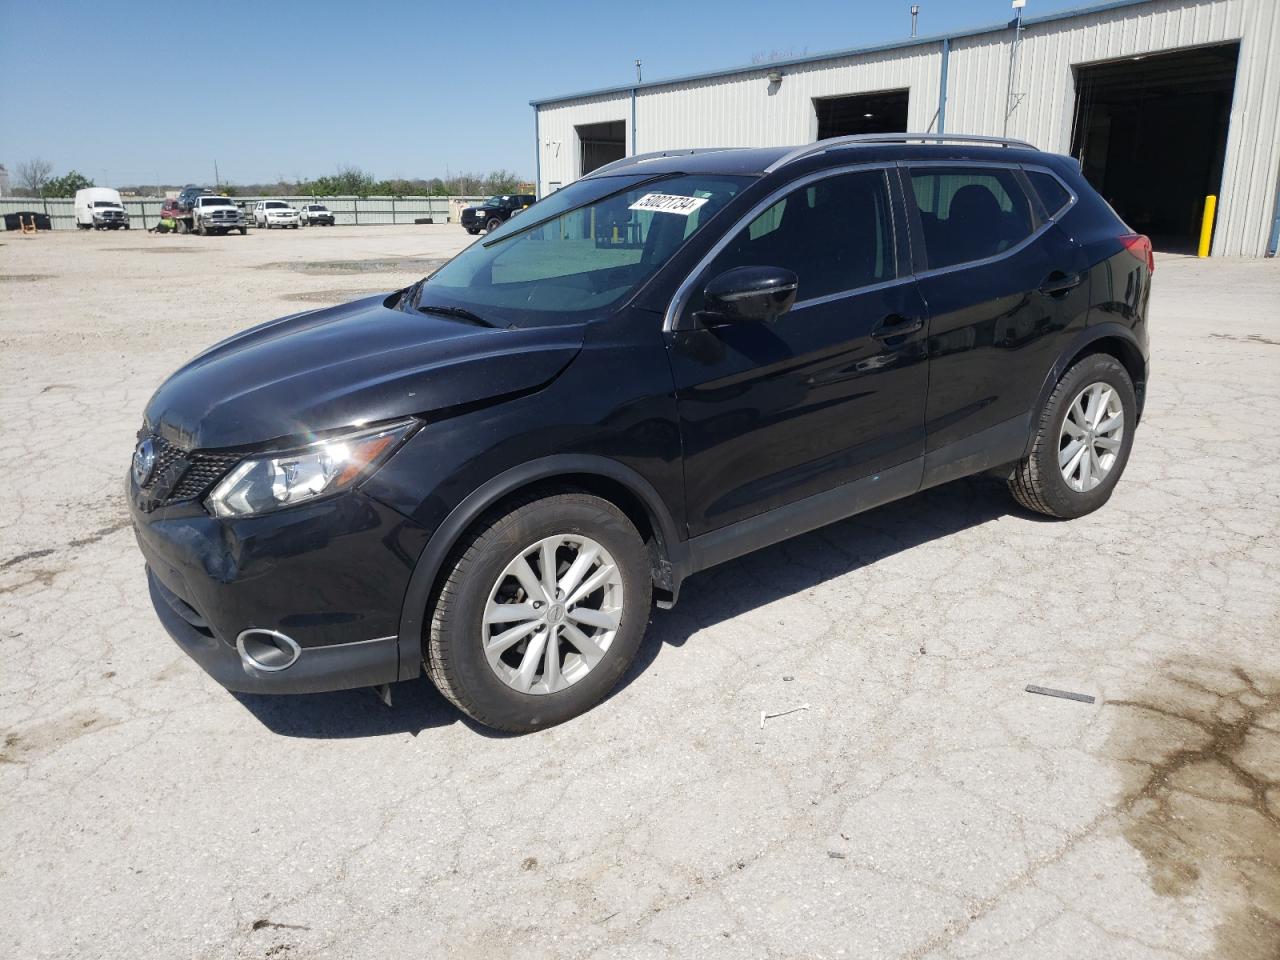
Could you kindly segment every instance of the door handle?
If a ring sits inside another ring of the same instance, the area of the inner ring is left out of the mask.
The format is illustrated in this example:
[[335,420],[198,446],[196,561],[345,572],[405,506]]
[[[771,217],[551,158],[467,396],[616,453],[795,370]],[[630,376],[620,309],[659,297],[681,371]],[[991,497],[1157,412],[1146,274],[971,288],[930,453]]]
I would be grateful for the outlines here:
[[924,328],[924,318],[911,318],[898,315],[889,315],[880,321],[871,334],[874,338],[883,339],[898,337],[916,333]]
[[1060,272],[1055,272],[1042,282],[1038,290],[1043,294],[1052,297],[1061,296],[1069,292],[1083,282],[1085,276],[1081,273],[1067,275]]

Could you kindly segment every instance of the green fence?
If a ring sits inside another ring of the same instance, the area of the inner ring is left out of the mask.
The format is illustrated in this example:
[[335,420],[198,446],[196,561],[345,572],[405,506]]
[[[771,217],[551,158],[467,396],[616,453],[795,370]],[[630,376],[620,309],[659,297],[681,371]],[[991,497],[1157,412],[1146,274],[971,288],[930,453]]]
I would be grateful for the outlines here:
[[[254,205],[261,199],[284,200],[299,209],[303,204],[322,203],[334,213],[336,223],[342,225],[369,225],[412,224],[417,220],[429,218],[436,223],[456,222],[462,207],[479,202],[484,197],[317,197],[291,196],[287,197],[235,197],[231,199],[243,209],[247,222],[252,223]],[[74,229],[74,198],[39,199],[6,197],[0,199],[0,215],[32,211],[48,214],[53,229]],[[164,202],[163,198],[122,198],[134,229],[146,229],[155,225]]]

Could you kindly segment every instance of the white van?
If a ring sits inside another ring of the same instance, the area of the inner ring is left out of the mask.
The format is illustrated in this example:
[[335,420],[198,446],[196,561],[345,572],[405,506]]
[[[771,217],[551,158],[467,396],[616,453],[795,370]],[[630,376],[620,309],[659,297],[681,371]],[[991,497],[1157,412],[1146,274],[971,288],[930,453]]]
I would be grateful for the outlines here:
[[129,216],[123,206],[119,192],[115,189],[102,187],[91,187],[76,191],[75,199],[75,221],[78,229],[130,229]]

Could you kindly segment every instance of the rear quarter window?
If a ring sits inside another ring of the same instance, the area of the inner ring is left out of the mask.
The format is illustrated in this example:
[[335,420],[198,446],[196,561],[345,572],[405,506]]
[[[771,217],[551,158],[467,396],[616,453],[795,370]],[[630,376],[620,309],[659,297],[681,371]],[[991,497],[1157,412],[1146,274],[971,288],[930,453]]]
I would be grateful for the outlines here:
[[1028,179],[1043,205],[1049,218],[1053,218],[1060,214],[1071,201],[1071,194],[1055,176],[1039,171],[1030,170],[1025,172]]

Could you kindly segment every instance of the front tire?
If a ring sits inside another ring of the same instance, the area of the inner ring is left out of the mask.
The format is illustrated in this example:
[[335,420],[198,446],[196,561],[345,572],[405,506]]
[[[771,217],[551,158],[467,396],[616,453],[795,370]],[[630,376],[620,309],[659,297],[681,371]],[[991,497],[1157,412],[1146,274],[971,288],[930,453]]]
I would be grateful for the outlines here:
[[636,528],[614,504],[589,494],[572,492],[531,499],[489,513],[456,549],[430,619],[424,660],[429,677],[445,697],[477,722],[501,730],[524,733],[561,723],[595,706],[611,691],[634,658],[649,620],[652,586],[647,551]]
[[486,232],[491,233],[497,229],[502,225],[502,221],[496,217],[489,220],[486,225]]
[[1131,450],[1137,418],[1137,401],[1132,381],[1125,367],[1109,354],[1092,354],[1075,363],[1061,378],[1041,409],[1030,454],[1016,465],[1009,483],[1010,491],[1019,504],[1032,511],[1063,519],[1079,518],[1100,508],[1110,497],[1126,465]]

